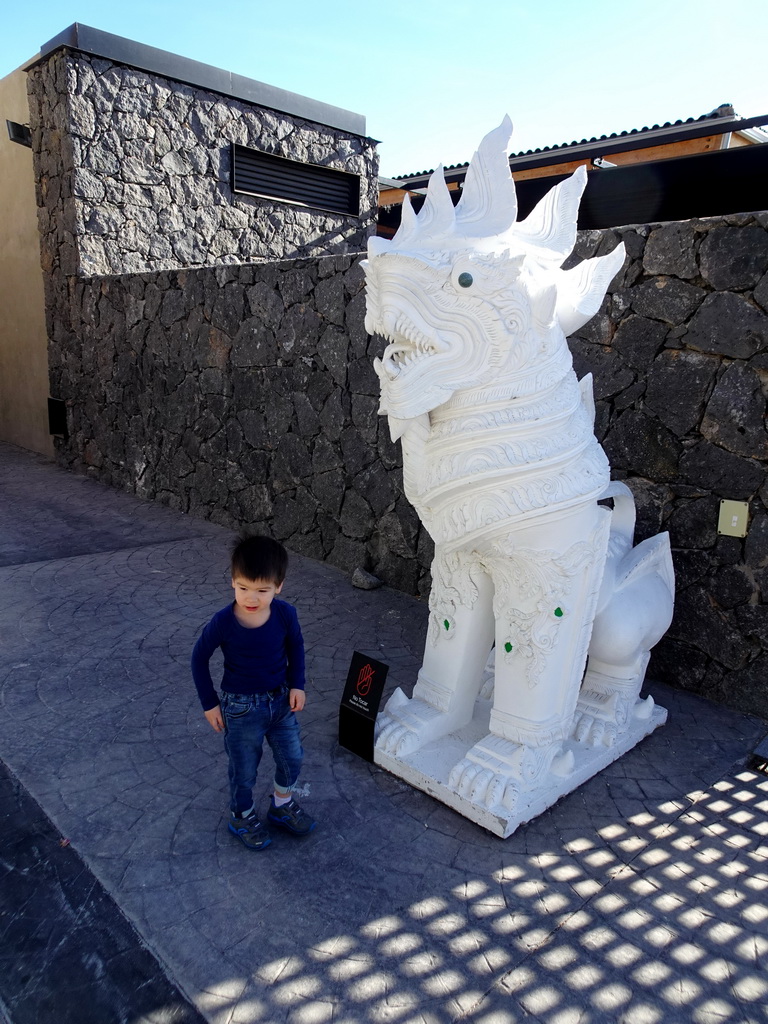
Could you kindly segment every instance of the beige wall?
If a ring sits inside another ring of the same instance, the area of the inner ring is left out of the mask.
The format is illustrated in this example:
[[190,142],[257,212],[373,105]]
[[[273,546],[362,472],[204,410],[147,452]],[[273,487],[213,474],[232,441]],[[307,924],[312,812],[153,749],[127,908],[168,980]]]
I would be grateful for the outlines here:
[[44,309],[44,298],[31,149],[10,141],[5,123],[6,119],[23,124],[29,120],[25,72],[20,69],[0,80],[0,440],[53,456],[53,443],[48,433],[47,398],[49,393],[47,343]]

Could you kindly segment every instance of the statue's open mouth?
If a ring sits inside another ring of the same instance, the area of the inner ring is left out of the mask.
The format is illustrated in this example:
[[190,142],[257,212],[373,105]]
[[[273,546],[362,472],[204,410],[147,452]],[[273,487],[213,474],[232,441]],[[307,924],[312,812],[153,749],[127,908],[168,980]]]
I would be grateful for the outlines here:
[[383,371],[393,381],[404,368],[410,367],[443,350],[447,349],[447,345],[438,343],[434,338],[424,334],[410,322],[406,316],[402,315],[395,322],[391,332],[381,332],[386,339],[391,342],[386,348],[381,359],[373,361],[377,372]]

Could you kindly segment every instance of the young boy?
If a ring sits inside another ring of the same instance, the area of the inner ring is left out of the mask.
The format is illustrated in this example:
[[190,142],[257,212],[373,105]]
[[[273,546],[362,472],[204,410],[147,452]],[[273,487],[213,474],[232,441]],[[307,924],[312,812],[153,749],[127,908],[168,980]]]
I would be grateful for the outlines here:
[[[317,824],[290,795],[300,772],[303,752],[296,715],[305,706],[304,651],[303,640],[295,608],[276,597],[281,591],[289,560],[284,546],[266,536],[241,537],[232,551],[231,571],[234,602],[217,613],[204,628],[192,653],[192,673],[206,719],[216,732],[224,732],[229,764],[231,807],[230,831],[250,850],[262,850],[271,842],[268,831],[256,813],[252,797],[265,736],[272,750],[276,767],[273,794],[266,819],[296,835],[307,835]],[[220,647],[224,656],[221,702],[215,693],[208,662],[215,649]]]

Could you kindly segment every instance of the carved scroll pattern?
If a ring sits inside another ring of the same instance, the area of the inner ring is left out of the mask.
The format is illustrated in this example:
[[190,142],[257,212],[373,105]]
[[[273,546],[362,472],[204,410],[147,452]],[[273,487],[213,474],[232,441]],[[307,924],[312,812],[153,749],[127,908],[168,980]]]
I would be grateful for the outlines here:
[[546,470],[533,469],[537,476],[529,476],[528,481],[492,480],[490,488],[478,486],[464,496],[459,504],[447,503],[445,507],[435,511],[430,521],[430,531],[438,543],[461,543],[467,536],[489,534],[497,530],[510,520],[526,512],[553,507],[592,491],[596,494],[602,490],[608,478],[607,457],[595,441],[575,460],[555,474],[545,475]]
[[570,423],[558,430],[542,436],[531,436],[525,439],[483,444],[482,435],[475,435],[475,447],[432,458],[425,466],[426,474],[423,490],[435,488],[449,481],[471,476],[476,473],[485,473],[495,471],[506,477],[518,467],[526,468],[572,453],[584,444],[586,416],[579,408]]
[[451,640],[456,634],[455,614],[457,609],[462,606],[471,609],[475,605],[478,595],[478,590],[471,573],[472,566],[478,566],[477,557],[460,551],[448,553],[437,551],[431,567],[432,585],[429,601],[430,617],[428,631],[428,641],[434,648],[440,636]]
[[517,549],[505,554],[502,545],[494,545],[497,556],[488,566],[495,583],[494,614],[509,639],[500,654],[508,664],[515,658],[523,658],[527,682],[530,689],[536,686],[548,656],[556,646],[560,623],[572,612],[567,603],[572,580],[594,556],[594,546],[587,542],[579,542],[562,554],[549,550]]

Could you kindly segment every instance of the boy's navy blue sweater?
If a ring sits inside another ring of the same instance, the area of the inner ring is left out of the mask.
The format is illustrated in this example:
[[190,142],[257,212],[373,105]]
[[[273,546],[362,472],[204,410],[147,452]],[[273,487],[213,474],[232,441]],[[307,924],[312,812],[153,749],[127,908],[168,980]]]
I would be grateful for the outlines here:
[[221,690],[232,693],[252,694],[265,693],[285,684],[292,689],[305,689],[304,645],[297,614],[293,606],[275,597],[270,607],[270,617],[263,626],[252,628],[242,626],[235,617],[233,603],[219,611],[205,627],[193,650],[192,657],[192,674],[204,712],[213,708],[219,703],[209,669],[209,660],[216,649],[221,648],[224,658],[224,669],[221,685]]

